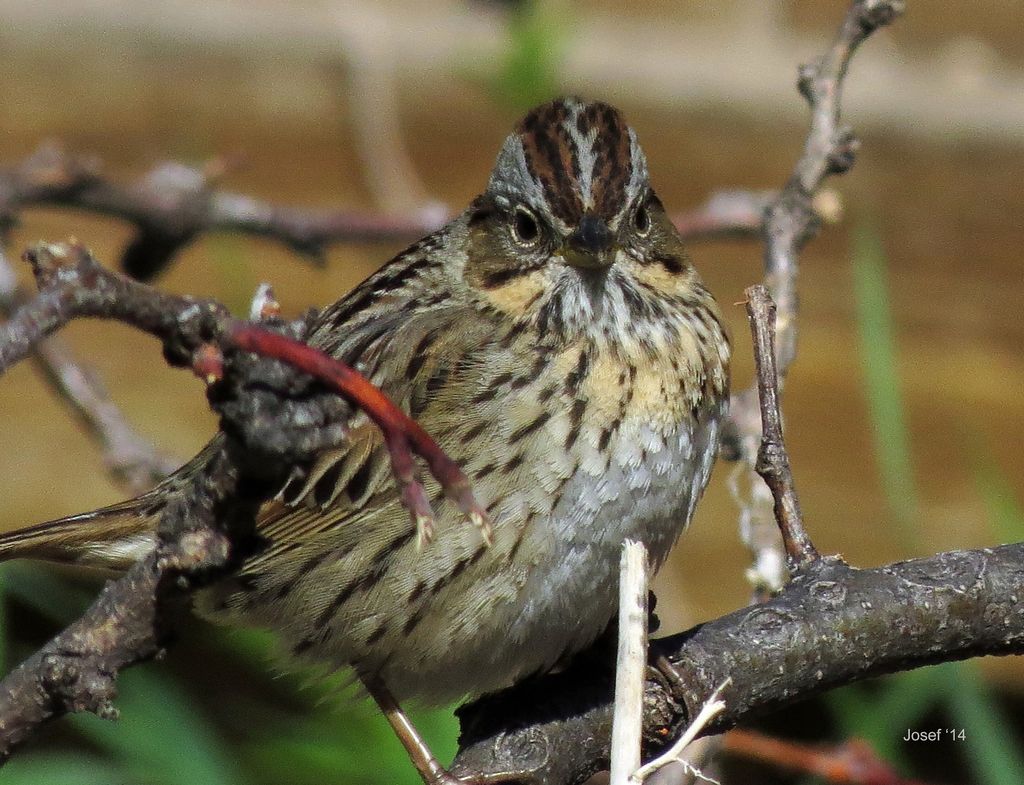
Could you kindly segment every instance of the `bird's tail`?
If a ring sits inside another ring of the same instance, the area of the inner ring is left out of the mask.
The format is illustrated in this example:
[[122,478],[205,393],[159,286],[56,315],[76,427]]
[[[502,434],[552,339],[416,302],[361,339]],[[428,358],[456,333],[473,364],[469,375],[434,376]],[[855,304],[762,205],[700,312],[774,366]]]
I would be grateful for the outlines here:
[[159,487],[132,499],[90,512],[78,514],[42,523],[16,531],[0,534],[0,561],[25,558],[119,570],[126,569],[154,547],[156,526],[163,503]]
[[0,562],[23,557],[60,563],[118,570],[126,570],[155,547],[157,523],[168,501],[179,493],[183,485],[190,481],[222,447],[222,439],[216,436],[196,456],[151,489],[134,498],[92,511],[37,524],[21,530],[0,534]]

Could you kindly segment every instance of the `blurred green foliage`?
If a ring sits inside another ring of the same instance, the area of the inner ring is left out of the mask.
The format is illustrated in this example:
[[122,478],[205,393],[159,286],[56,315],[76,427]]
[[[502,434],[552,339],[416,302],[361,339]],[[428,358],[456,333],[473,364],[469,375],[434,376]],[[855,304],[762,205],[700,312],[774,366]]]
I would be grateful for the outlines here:
[[[894,676],[869,685],[856,685],[832,692],[827,701],[843,734],[866,739],[879,755],[907,773],[912,769],[902,740],[908,729],[932,730],[922,724],[938,712],[949,719],[949,727],[963,730],[962,752],[978,783],[985,785],[1019,785],[1024,782],[1024,763],[1007,718],[972,662],[942,664]],[[865,387],[880,478],[893,521],[897,524],[903,546],[909,552],[918,552],[919,501],[915,486],[911,444],[902,394],[887,282],[887,262],[878,231],[864,226],[856,234],[852,258]],[[1019,541],[1024,533],[1024,518],[1005,477],[979,447],[974,454],[976,484],[994,529],[1006,541]]]
[[[118,722],[103,721],[92,715],[74,715],[53,725],[40,741],[19,752],[3,770],[4,785],[79,785],[129,783],[133,785],[280,785],[319,785],[327,780],[414,785],[419,779],[382,715],[347,684],[345,673],[325,674],[308,670],[279,675],[271,665],[272,635],[250,630],[226,631],[208,627],[203,640],[174,647],[166,660],[129,669],[119,676]],[[2,566],[5,599],[47,618],[56,629],[83,612],[94,592],[37,565],[14,563]],[[411,712],[417,726],[443,761],[454,756],[458,728],[451,709]],[[5,622],[2,636],[8,661],[30,655],[33,645],[15,641]],[[197,661],[216,671],[213,679],[196,672]],[[234,676],[229,682],[219,679],[221,672]],[[193,649],[180,658],[181,649]]]
[[568,11],[558,3],[527,0],[508,9],[506,52],[496,71],[485,79],[485,83],[496,100],[520,112],[551,99],[560,92],[558,76],[565,32],[569,27]]

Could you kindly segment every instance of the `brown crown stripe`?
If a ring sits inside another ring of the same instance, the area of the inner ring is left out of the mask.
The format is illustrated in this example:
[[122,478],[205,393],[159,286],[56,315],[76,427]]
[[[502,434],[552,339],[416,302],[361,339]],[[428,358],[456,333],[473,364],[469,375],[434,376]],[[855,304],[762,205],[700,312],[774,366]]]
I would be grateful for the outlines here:
[[[580,158],[567,125],[571,111],[563,98],[536,108],[523,119],[517,129],[522,143],[529,173],[542,185],[553,214],[570,226],[575,226],[583,215],[584,207],[580,184]],[[611,221],[626,199],[626,189],[631,178],[632,161],[628,126],[620,113],[612,107],[599,101],[583,105],[576,118],[576,131],[584,137],[597,130],[594,145],[595,158],[591,192],[595,214]]]
[[600,114],[600,120],[595,124],[602,129],[595,142],[596,157],[592,185],[592,196],[597,214],[610,220],[625,202],[632,166],[631,152],[628,128],[621,114],[612,107],[602,104],[589,107]]

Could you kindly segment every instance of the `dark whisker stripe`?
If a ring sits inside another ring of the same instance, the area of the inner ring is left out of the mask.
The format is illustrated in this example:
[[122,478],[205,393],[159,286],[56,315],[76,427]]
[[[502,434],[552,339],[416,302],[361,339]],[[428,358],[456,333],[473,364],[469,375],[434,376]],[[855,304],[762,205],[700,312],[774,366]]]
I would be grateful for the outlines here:
[[538,331],[542,337],[552,334],[559,336],[564,335],[564,324],[563,315],[564,301],[562,292],[556,289],[548,299],[540,308],[537,315],[537,325]]
[[632,319],[639,319],[650,316],[652,308],[649,300],[640,293],[631,281],[624,278],[618,282],[623,299]]
[[543,265],[517,266],[504,267],[487,273],[482,277],[480,284],[484,289],[494,289],[509,283],[509,282],[528,275]]
[[671,273],[676,274],[681,273],[686,267],[685,260],[681,257],[677,255],[653,252],[647,256],[647,263],[658,263],[666,270]]

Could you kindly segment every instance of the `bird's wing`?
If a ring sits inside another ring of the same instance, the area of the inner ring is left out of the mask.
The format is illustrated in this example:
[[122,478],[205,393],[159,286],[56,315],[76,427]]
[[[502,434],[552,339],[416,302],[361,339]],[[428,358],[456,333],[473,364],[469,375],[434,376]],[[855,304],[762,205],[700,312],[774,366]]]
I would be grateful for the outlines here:
[[[458,377],[464,378],[474,369],[474,356],[493,334],[492,329],[454,303],[439,260],[429,253],[436,241],[429,237],[406,251],[340,301],[324,311],[311,333],[309,343],[357,368],[389,396],[398,407],[420,421],[429,433],[442,441],[450,423],[440,421],[451,404],[437,405],[445,390]],[[267,544],[244,565],[243,573],[257,573],[270,562],[333,530],[348,525],[365,510],[387,510],[391,516],[408,516],[398,503],[398,491],[392,477],[390,461],[380,430],[361,413],[356,413],[344,444],[321,455],[311,466],[298,470],[276,499],[261,511],[256,532]],[[428,482],[428,489],[436,492],[436,486]]]

